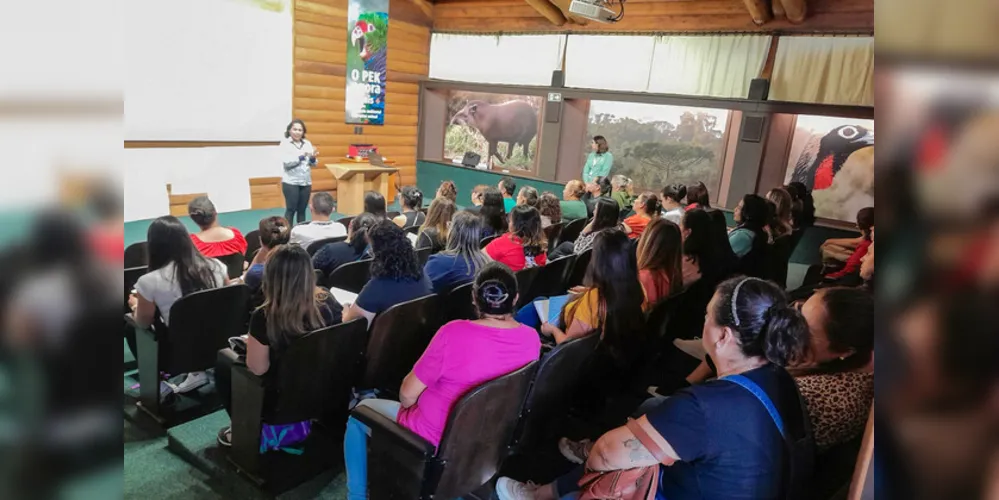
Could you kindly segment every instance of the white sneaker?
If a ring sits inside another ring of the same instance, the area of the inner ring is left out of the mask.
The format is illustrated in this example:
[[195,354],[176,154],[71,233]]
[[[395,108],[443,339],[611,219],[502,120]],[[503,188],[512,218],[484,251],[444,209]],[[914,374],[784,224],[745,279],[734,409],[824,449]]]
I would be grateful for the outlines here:
[[192,372],[188,374],[184,381],[176,386],[175,392],[179,394],[186,393],[199,388],[207,384],[209,380],[207,373],[203,371],[198,372]]
[[537,490],[542,486],[529,482],[523,483],[512,479],[508,477],[500,477],[497,481],[495,489],[499,500],[534,500],[537,496]]
[[593,446],[593,441],[586,439],[579,441],[575,441],[562,437],[558,442],[558,448],[563,457],[575,464],[581,464],[585,463]]

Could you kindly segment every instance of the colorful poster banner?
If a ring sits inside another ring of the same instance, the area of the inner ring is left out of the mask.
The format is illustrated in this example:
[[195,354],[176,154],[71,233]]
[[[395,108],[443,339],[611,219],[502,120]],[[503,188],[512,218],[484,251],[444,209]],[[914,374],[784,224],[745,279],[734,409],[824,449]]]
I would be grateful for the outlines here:
[[345,105],[345,121],[349,124],[360,124],[383,125],[384,119],[388,17],[389,0],[350,0],[348,6],[348,24]]

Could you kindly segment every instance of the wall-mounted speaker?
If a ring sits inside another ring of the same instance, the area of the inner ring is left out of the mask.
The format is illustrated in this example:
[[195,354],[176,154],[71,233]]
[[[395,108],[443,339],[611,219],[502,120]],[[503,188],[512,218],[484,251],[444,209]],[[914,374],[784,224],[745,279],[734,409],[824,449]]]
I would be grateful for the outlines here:
[[769,89],[770,83],[768,79],[762,78],[757,78],[752,80],[751,80],[748,99],[753,100],[759,100],[764,101],[768,99]]
[[746,142],[751,142],[758,143],[762,141],[766,121],[766,117],[744,115],[742,125],[740,129],[740,140]]
[[551,83],[551,87],[559,88],[564,87],[564,72],[561,70],[554,70],[552,73]]

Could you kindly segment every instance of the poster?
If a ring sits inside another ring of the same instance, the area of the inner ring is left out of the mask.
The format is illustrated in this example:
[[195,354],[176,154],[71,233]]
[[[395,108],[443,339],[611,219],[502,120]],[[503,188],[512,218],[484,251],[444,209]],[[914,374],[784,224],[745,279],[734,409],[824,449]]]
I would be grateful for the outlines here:
[[345,105],[345,122],[350,124],[384,125],[388,15],[389,0],[349,0],[348,9],[348,24]]
[[816,209],[816,216],[853,222],[859,209],[874,205],[874,120],[805,115],[798,115],[789,155],[785,183],[802,182],[812,192]]
[[448,101],[448,124],[445,134],[444,157],[460,160],[467,151],[479,154],[482,163],[498,168],[533,171],[535,167],[541,108],[544,99],[540,96],[496,94],[459,91],[451,91]]

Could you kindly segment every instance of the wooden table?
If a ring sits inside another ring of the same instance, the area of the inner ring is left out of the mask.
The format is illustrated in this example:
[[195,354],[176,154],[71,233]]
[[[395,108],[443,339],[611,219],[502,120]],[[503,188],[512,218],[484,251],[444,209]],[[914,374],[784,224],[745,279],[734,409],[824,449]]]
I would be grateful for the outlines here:
[[391,204],[391,175],[398,172],[398,168],[373,166],[365,162],[344,161],[325,165],[337,180],[337,212],[349,216],[354,216],[364,211],[364,192],[373,191],[380,193],[386,200],[386,205]]

